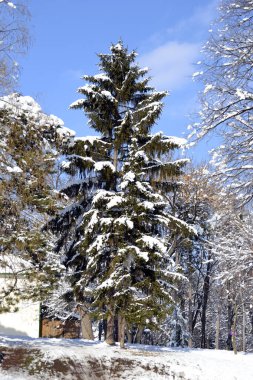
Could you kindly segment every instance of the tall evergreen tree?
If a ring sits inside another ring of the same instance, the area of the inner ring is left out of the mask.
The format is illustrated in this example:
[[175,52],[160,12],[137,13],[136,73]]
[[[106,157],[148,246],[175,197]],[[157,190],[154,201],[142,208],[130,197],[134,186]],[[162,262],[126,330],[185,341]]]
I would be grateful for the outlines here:
[[148,69],[142,69],[135,63],[136,51],[128,52],[121,41],[111,47],[111,54],[99,54],[101,74],[83,77],[89,83],[77,90],[85,97],[73,103],[70,108],[83,109],[89,120],[90,127],[96,130],[101,135],[75,139],[66,150],[67,161],[63,163],[64,170],[69,173],[79,173],[80,179],[66,187],[63,191],[74,197],[75,202],[50,223],[52,229],[60,234],[58,248],[65,254],[65,265],[73,270],[72,285],[77,299],[87,306],[90,301],[95,311],[108,316],[107,343],[114,343],[113,333],[114,317],[118,316],[121,322],[121,345],[124,346],[124,331],[125,321],[144,326],[149,324],[155,326],[157,320],[165,315],[172,296],[172,292],[177,274],[175,264],[171,256],[171,236],[177,234],[190,234],[195,232],[188,225],[168,212],[166,202],[162,194],[162,188],[170,189],[172,177],[178,177],[187,160],[167,161],[168,153],[179,147],[183,140],[158,133],[154,135],[150,134],[151,128],[160,116],[163,105],[161,101],[166,96],[166,92],[158,92],[149,86],[149,78],[145,77]]

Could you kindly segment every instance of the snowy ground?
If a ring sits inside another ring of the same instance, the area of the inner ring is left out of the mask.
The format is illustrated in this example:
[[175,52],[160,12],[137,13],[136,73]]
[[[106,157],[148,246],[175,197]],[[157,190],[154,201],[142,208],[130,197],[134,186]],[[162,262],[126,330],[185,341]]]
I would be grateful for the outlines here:
[[73,380],[109,380],[113,379],[138,380],[239,380],[253,380],[253,354],[247,354],[239,353],[235,355],[229,351],[175,349],[140,345],[128,345],[126,350],[122,350],[118,347],[109,347],[104,343],[81,340],[55,339],[17,339],[2,337],[0,341],[0,350],[5,354],[0,369],[0,380],[30,380],[35,379],[52,380],[56,379]]

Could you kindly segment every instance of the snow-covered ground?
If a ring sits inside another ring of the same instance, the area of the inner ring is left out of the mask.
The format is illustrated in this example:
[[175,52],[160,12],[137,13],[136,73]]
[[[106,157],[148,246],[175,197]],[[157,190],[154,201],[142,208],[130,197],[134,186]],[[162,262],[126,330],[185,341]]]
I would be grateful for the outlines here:
[[[41,379],[50,380],[58,379],[71,380],[109,380],[113,379],[138,380],[235,380],[253,380],[253,354],[239,353],[235,356],[233,352],[216,350],[188,349],[178,349],[140,345],[127,345],[126,349],[121,350],[118,346],[110,347],[102,342],[95,342],[83,340],[15,338],[1,337],[0,342],[0,350],[5,354],[0,371],[0,380],[9,380]],[[25,357],[21,365],[20,358],[27,351],[31,357]],[[10,360],[13,355],[14,360]]]

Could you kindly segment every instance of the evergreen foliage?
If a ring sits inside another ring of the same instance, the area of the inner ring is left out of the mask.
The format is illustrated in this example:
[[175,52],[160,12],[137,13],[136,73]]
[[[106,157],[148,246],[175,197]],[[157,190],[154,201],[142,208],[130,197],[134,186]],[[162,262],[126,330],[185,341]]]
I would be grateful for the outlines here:
[[[57,169],[56,164],[58,156],[57,148],[62,144],[62,140],[68,136],[69,132],[64,128],[61,120],[55,117],[44,114],[38,104],[30,97],[25,97],[17,94],[14,94],[0,98],[0,219],[0,264],[1,272],[6,272],[10,279],[6,287],[1,290],[1,309],[4,310],[10,306],[15,304],[19,297],[42,299],[42,294],[49,290],[52,285],[56,280],[55,275],[59,270],[57,258],[53,252],[52,236],[41,233],[41,228],[47,218],[51,215],[61,206],[62,200],[54,187],[54,178]],[[23,279],[28,277],[30,281],[24,281],[21,287],[16,286],[21,275]],[[47,278],[47,286],[41,286]]]
[[196,233],[186,223],[169,213],[166,201],[162,194],[162,188],[170,189],[173,178],[180,175],[187,160],[168,160],[169,153],[180,147],[182,140],[159,133],[154,135],[150,134],[151,128],[158,119],[162,110],[162,100],[167,92],[158,92],[149,86],[149,78],[146,78],[147,69],[142,69],[135,63],[136,51],[129,52],[120,40],[118,44],[112,45],[110,54],[99,54],[99,66],[101,71],[98,75],[82,77],[89,83],[77,90],[85,97],[74,102],[70,108],[83,109],[89,120],[89,126],[101,135],[74,139],[65,150],[67,160],[62,165],[64,171],[73,175],[78,173],[79,179],[62,190],[75,201],[57,217],[51,220],[49,227],[60,236],[57,249],[63,253],[65,265],[73,271],[72,284],[77,300],[84,303],[91,302],[93,310],[100,314],[123,316],[130,323],[155,325],[156,318],[164,317],[172,300],[172,290],[180,276],[170,252],[171,239],[172,235],[187,235]]

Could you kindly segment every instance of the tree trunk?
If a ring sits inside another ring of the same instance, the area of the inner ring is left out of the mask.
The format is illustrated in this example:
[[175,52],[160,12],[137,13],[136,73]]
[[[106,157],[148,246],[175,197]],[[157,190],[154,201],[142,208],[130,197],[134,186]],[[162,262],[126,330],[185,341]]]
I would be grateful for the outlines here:
[[119,330],[118,328],[119,334],[120,348],[125,348],[125,325],[126,325],[125,321],[125,317],[124,316],[120,316],[118,317],[119,325],[118,324],[119,328]]
[[127,326],[127,342],[131,344],[132,342],[132,327],[130,327],[129,323]]
[[238,308],[236,304],[234,307],[234,321],[232,327],[232,343],[234,354],[237,354],[236,336],[236,330],[237,314],[237,310]]
[[99,333],[98,337],[100,342],[102,339],[102,335],[104,335],[104,340],[106,340],[106,333],[107,327],[107,323],[106,319],[104,319],[100,321],[99,324]]
[[215,349],[219,350],[219,343],[220,327],[220,319],[221,307],[222,306],[218,305],[217,318],[216,322],[216,326],[215,343]]
[[136,334],[135,341],[138,345],[139,344],[141,343],[141,339],[143,331],[143,328],[139,327]]
[[85,305],[79,305],[77,308],[78,313],[80,314],[81,320],[81,327],[82,337],[83,339],[94,340],[94,336],[92,328],[92,322],[89,314],[88,307]]
[[107,330],[106,339],[106,343],[110,345],[115,345],[114,330],[114,316],[113,314],[109,314],[107,320]]
[[114,336],[115,342],[120,342],[120,316],[115,316],[114,319]]
[[[209,295],[210,283],[210,277],[211,265],[210,261],[207,265],[207,269],[205,277],[204,276],[203,293],[202,311],[201,318],[201,348],[206,348],[206,318],[208,299]],[[208,254],[208,260],[212,259],[211,258]]]
[[102,340],[103,326],[103,321],[99,321],[98,328],[98,338],[100,342]]
[[118,150],[115,145],[114,151],[114,155],[113,162],[115,167],[115,171],[117,172],[118,160]]
[[232,301],[230,295],[228,295],[228,314],[227,325],[228,331],[227,346],[227,350],[231,350],[233,349],[232,340],[232,329],[234,314],[233,310]]
[[192,289],[191,276],[189,276],[189,285],[188,300],[189,298],[188,307],[188,332],[189,336],[188,341],[188,347],[191,348],[192,348],[193,344],[192,339],[193,328],[192,330],[193,322],[192,304]]
[[245,352],[246,352],[246,316],[245,305],[243,302],[242,306],[243,318],[242,335],[242,351]]
[[240,295],[242,307],[242,339],[241,350],[244,352],[246,352],[246,312],[244,300],[243,291],[244,287],[244,283],[243,282],[240,291]]

